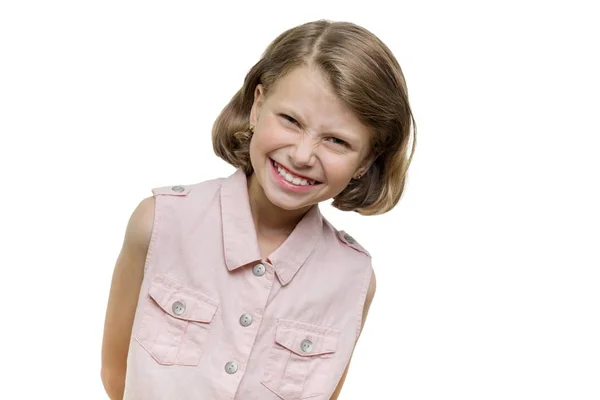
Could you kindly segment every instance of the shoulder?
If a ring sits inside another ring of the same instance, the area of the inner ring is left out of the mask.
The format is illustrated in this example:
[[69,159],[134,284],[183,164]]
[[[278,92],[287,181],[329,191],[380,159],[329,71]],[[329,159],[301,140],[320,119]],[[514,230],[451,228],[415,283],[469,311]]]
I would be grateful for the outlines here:
[[153,196],[141,200],[132,213],[128,222],[125,235],[125,247],[129,249],[145,252],[147,250],[150,240],[154,223],[155,205],[155,200]]
[[151,189],[152,195],[140,201],[131,215],[127,226],[125,240],[127,246],[143,250],[148,248],[152,233],[156,211],[157,197],[177,197],[182,198],[186,197],[191,193],[193,189],[197,189],[204,185],[209,184],[213,181],[205,181],[189,185],[182,185],[178,184],[158,187]]
[[337,243],[343,248],[348,250],[351,254],[356,255],[356,252],[361,253],[369,259],[371,258],[371,255],[367,249],[363,246],[352,236],[347,232],[343,230],[339,230],[334,226],[323,216],[323,222],[325,230],[332,234],[336,237]]
[[364,255],[367,259],[371,260],[371,255],[367,249],[363,246],[352,236],[347,232],[343,230],[338,230],[329,224],[328,224],[336,238],[337,243],[339,244],[341,248],[346,250],[351,256],[356,256],[357,253]]

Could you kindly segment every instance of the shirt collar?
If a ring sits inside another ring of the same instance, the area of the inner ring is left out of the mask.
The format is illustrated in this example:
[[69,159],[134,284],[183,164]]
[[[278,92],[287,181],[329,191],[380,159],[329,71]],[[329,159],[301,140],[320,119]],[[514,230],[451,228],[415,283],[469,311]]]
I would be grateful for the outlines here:
[[[223,238],[226,266],[229,271],[261,260],[259,248],[249,202],[247,183],[247,177],[242,169],[238,169],[235,173],[224,180],[220,190],[221,209],[223,232]],[[305,262],[315,248],[322,236],[323,218],[316,203],[303,217],[285,241],[269,257],[269,262],[273,264],[276,273],[282,285],[288,284]]]

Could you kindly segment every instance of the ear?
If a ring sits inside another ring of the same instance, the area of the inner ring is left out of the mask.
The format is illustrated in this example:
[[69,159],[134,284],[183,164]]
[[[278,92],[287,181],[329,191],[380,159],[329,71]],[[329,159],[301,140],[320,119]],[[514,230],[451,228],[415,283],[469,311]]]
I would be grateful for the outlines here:
[[367,155],[361,164],[361,165],[356,171],[353,178],[357,179],[365,174],[377,158],[378,156],[379,155],[375,152],[371,152],[368,156]]
[[254,94],[254,101],[250,113],[250,124],[256,126],[258,121],[258,117],[260,113],[260,108],[261,108],[265,98],[264,93],[264,87],[262,84],[258,84],[255,89]]

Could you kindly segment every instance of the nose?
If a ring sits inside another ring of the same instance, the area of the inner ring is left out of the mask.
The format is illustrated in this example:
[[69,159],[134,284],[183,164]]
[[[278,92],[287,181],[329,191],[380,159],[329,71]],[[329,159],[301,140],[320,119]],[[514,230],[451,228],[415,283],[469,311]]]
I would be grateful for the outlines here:
[[294,146],[292,151],[289,157],[292,164],[297,168],[310,167],[314,165],[315,161],[314,147],[315,147],[314,143],[308,135],[302,135]]

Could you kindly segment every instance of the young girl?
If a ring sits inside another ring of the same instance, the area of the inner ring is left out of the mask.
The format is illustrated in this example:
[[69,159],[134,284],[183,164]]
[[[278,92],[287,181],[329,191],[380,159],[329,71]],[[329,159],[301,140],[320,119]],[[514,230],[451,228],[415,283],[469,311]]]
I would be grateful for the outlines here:
[[275,39],[246,77],[243,86],[217,118],[212,135],[215,153],[238,169],[232,175],[185,186],[177,185],[153,189],[153,196],[143,200],[131,216],[114,273],[107,310],[102,353],[102,381],[111,399],[143,400],[162,399],[247,400],[336,399],[344,381],[351,358],[375,292],[375,279],[369,253],[349,235],[336,229],[320,214],[319,203],[332,198],[336,208],[366,215],[384,214],[399,202],[414,149],[414,123],[400,66],[388,48],[369,31],[350,23],[316,21],[290,29]]

